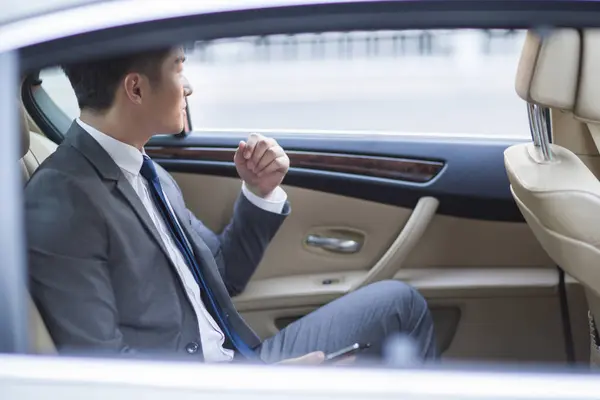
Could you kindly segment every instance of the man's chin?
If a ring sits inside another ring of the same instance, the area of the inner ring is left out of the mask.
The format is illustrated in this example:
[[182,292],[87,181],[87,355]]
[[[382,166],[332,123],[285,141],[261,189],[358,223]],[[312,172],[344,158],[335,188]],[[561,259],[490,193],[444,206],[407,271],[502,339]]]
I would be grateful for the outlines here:
[[176,128],[174,128],[176,127],[164,129],[161,133],[158,133],[158,135],[178,135],[184,132],[185,128],[183,125],[180,126]]

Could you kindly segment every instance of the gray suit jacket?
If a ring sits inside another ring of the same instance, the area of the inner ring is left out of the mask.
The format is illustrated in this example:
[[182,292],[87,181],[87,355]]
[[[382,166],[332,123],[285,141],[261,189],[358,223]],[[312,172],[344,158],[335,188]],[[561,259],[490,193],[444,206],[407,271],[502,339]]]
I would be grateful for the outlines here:
[[[160,237],[144,206],[119,168],[97,142],[75,122],[57,151],[42,164],[27,184],[25,194],[31,293],[50,332],[59,349],[129,352],[187,352],[201,344],[196,316]],[[237,199],[232,220],[222,233],[217,235],[204,226],[186,207],[179,188],[173,178],[157,165],[161,184],[190,242],[207,282],[236,332],[253,348],[261,342],[235,310],[230,297],[242,291],[258,265],[267,246],[290,211],[287,203],[281,215],[265,211],[253,205],[242,195]],[[195,355],[201,357],[202,351],[196,351]]]

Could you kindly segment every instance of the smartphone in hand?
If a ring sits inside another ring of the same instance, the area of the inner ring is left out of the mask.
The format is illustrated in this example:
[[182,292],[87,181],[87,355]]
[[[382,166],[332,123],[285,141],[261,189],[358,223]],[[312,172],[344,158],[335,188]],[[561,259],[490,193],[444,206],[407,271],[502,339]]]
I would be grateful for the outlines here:
[[327,363],[334,362],[350,356],[354,355],[359,352],[370,347],[369,343],[362,344],[354,343],[352,345],[332,353],[326,354],[324,362]]

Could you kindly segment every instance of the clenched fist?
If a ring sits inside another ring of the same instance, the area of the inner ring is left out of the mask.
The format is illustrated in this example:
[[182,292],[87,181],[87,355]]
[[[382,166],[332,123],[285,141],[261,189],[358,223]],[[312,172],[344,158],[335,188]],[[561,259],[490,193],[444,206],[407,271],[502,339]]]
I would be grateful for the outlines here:
[[280,185],[289,168],[290,162],[288,157],[275,140],[253,132],[248,138],[247,142],[241,141],[234,156],[234,161],[238,174],[252,192],[259,196],[264,197],[268,196],[271,192]]

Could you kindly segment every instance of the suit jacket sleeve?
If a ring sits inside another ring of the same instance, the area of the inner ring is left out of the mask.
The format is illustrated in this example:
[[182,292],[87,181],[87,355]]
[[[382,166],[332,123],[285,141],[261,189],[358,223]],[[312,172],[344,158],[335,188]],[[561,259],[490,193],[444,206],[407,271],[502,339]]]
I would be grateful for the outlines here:
[[[287,201],[280,215],[266,211],[252,204],[241,192],[234,206],[233,216],[228,224],[219,235],[214,233],[201,222],[187,207],[186,212],[189,217],[189,221],[193,229],[203,239],[210,249],[217,263],[219,270],[229,294],[233,296],[242,292],[258,266],[268,245],[292,209]],[[168,173],[173,185],[177,188],[182,207],[185,207],[180,189],[172,177]]]
[[25,193],[31,294],[57,346],[62,350],[92,348],[99,350],[128,352],[132,351],[123,340],[122,335],[118,328],[118,314],[107,261],[108,241],[107,227],[102,216],[85,191],[75,182],[58,171],[46,169],[40,171],[27,187]]
[[[222,269],[221,273],[229,293],[233,296],[242,292],[256,270],[269,244],[290,211],[290,207],[287,201],[281,214],[277,214],[261,209],[250,202],[244,195],[240,194],[235,204],[233,215],[229,223],[217,237],[219,246],[213,250],[217,263]],[[208,229],[192,215],[195,230]]]

